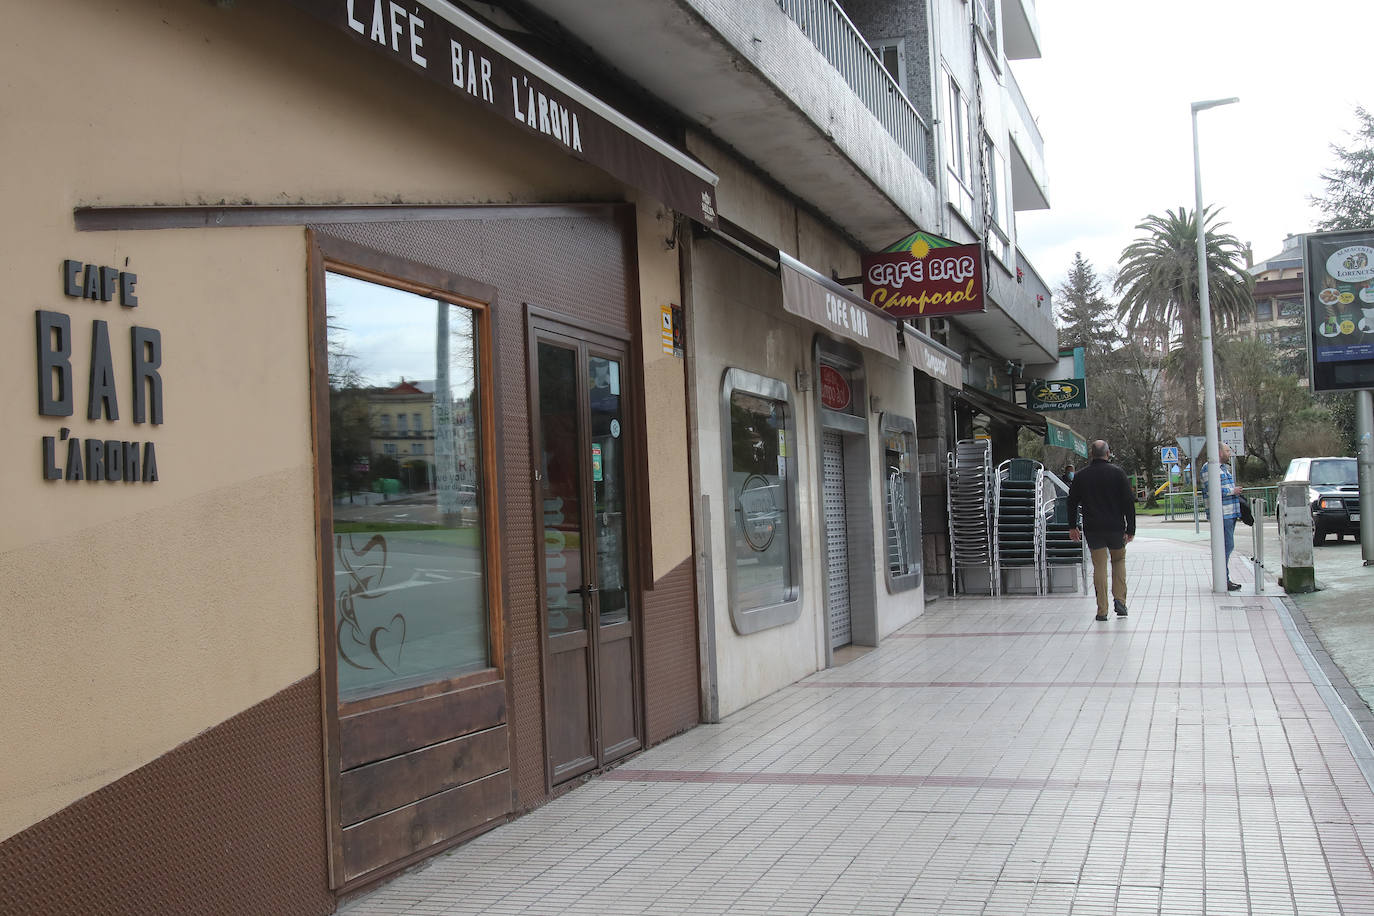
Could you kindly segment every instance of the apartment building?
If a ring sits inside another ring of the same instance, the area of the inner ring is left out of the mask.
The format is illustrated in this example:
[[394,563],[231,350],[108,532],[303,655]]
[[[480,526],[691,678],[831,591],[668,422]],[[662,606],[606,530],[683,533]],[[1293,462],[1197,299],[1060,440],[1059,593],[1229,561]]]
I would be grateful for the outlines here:
[[[0,530],[0,569],[25,648],[0,673],[12,738],[0,768],[0,873],[16,913],[333,912],[350,894],[545,802],[631,754],[876,644],[945,593],[943,455],[955,440],[983,428],[1005,456],[1019,426],[1044,422],[1010,402],[1011,380],[1056,357],[1049,291],[1016,246],[1015,212],[1047,205],[1041,142],[1011,66],[1040,52],[1031,0],[844,5],[826,0],[535,0],[502,4],[320,0],[57,2],[13,9],[4,72],[13,103],[4,140],[11,301],[0,351],[16,381],[3,415],[21,449],[1,470],[12,522]],[[859,294],[862,259],[914,234],[981,247],[983,311],[896,321]]]
[[1306,353],[1306,307],[1303,280],[1303,234],[1291,234],[1285,238],[1280,253],[1248,266],[1248,272],[1255,278],[1254,301],[1254,314],[1241,325],[1241,332],[1258,338],[1277,350],[1293,372],[1306,380],[1308,372]]

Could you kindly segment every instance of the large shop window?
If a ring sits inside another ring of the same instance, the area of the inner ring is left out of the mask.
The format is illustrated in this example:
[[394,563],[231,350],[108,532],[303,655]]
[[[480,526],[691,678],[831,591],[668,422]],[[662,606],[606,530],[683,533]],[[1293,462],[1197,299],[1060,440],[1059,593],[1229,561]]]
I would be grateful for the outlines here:
[[732,368],[725,373],[722,396],[725,480],[731,617],[735,629],[743,635],[794,621],[800,613],[794,411],[788,386],[784,382]]
[[888,588],[893,594],[920,586],[922,570],[919,489],[914,424],[910,419],[885,413],[881,422],[883,448],[882,461],[884,484],[885,563]]
[[[342,703],[432,682],[489,667],[488,586],[484,556],[481,450],[480,371],[476,312],[465,306],[330,271],[326,276],[330,458],[332,469],[333,549],[338,698]],[[380,440],[391,435],[393,415],[398,435],[421,440],[404,449]]]

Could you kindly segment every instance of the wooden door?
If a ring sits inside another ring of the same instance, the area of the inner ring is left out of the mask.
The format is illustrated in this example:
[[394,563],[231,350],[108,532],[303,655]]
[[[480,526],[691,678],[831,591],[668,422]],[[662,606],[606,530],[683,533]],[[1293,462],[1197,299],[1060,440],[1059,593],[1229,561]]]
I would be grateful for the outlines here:
[[626,453],[630,440],[625,351],[613,341],[582,339],[562,329],[535,326],[533,342],[536,497],[540,536],[541,610],[544,631],[545,709],[549,780],[553,785],[608,763],[642,746],[640,681],[636,632],[638,609],[628,549],[633,533],[630,477],[632,464]]

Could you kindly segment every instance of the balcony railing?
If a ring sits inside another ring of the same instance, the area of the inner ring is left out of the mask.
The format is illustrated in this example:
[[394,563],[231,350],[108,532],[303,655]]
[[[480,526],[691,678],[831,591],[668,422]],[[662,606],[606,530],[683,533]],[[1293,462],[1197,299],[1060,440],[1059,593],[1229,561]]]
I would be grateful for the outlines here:
[[796,23],[921,171],[929,177],[926,152],[929,128],[857,28],[834,0],[778,0],[779,8]]
[[1031,114],[1029,107],[1013,74],[1007,71],[1005,82],[1008,94],[1012,100],[1014,105],[1029,133],[1029,139],[1036,155],[1043,161],[1044,151],[1044,142],[1037,123]]

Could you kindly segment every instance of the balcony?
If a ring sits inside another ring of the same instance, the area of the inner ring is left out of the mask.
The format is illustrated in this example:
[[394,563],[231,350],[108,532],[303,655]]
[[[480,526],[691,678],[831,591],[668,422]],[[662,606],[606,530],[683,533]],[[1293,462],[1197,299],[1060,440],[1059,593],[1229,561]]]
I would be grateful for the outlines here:
[[[918,226],[938,225],[940,213],[936,190],[927,174],[929,127],[893,82],[858,31],[832,0],[528,0],[533,6],[627,77],[709,134],[702,143],[687,142],[689,150],[710,161],[714,144],[723,143],[843,229],[864,246],[877,250]],[[731,191],[729,175],[723,174],[718,205],[721,215],[770,240],[775,233],[754,224],[757,208]]]
[[1005,73],[1005,94],[1008,106],[1007,121],[1013,148],[1011,160],[1013,210],[1049,209],[1043,138],[1021,90],[1009,67]]
[[1035,9],[1034,0],[1002,0],[1003,52],[1008,60],[1039,59],[1041,55],[1038,20]]

